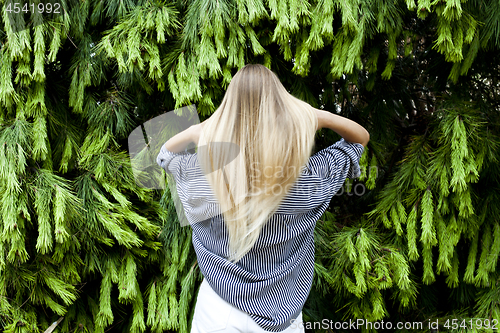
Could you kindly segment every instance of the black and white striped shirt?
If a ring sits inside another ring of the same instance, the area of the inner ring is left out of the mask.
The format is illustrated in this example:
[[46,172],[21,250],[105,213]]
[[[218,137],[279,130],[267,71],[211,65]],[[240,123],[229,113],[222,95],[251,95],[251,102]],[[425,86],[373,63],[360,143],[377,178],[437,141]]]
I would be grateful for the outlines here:
[[360,174],[359,160],[364,148],[360,143],[351,143],[341,140],[311,156],[307,165],[275,213],[263,227],[258,239],[253,248],[236,264],[227,261],[228,245],[228,235],[214,195],[198,163],[197,154],[169,152],[163,145],[157,159],[157,163],[174,177],[178,194],[186,216],[192,227],[192,241],[201,271],[207,281],[216,293],[227,302],[247,313],[266,331],[279,332],[289,327],[292,320],[298,317],[309,294],[312,283],[314,263],[314,226],[327,208],[331,199],[343,184],[347,177],[356,179]]

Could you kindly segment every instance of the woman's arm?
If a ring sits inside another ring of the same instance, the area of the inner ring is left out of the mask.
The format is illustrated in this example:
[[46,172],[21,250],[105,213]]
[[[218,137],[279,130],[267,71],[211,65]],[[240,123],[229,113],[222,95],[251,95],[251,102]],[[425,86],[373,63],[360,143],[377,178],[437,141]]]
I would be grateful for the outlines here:
[[187,146],[192,142],[197,145],[198,143],[202,127],[202,123],[190,126],[189,128],[177,134],[168,140],[164,145],[167,150],[174,153],[178,153],[184,151]]
[[328,128],[334,131],[343,137],[347,142],[361,143],[365,148],[370,138],[369,132],[363,127],[357,123],[344,117],[326,111],[315,109],[318,119],[318,129],[324,128]]

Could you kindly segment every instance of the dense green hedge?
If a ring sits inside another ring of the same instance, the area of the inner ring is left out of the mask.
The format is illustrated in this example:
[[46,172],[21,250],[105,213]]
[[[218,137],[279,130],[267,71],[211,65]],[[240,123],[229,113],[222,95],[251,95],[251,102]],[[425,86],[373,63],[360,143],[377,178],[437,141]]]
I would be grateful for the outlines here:
[[[127,138],[134,128],[157,116],[178,107],[195,104],[202,120],[214,111],[234,73],[246,63],[261,63],[274,70],[291,93],[313,105],[356,120],[371,132],[371,140],[362,157],[363,176],[357,181],[348,181],[316,228],[316,261],[314,285],[304,309],[304,319],[312,323],[326,319],[341,323],[350,320],[423,322],[423,330],[430,331],[429,323],[439,321],[440,332],[452,331],[446,320],[478,318],[500,321],[500,279],[497,268],[500,253],[499,142],[500,5],[499,1],[419,0],[394,1],[378,0],[195,0],[191,1],[129,0],[62,0],[63,14],[12,13],[12,1],[0,0],[0,227],[0,327],[6,332],[43,332],[52,324],[55,332],[188,332],[197,289],[201,277],[191,245],[190,228],[180,226],[168,190],[149,190],[136,185],[128,153]],[[317,150],[339,138],[324,129],[317,137]],[[479,332],[477,321],[467,321],[461,332]]]

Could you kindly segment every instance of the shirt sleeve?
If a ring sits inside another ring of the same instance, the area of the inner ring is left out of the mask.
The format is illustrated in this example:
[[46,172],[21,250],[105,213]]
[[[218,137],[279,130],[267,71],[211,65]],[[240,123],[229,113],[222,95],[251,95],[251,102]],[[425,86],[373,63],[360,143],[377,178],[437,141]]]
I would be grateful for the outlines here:
[[184,151],[179,153],[175,153],[170,151],[165,148],[163,144],[157,157],[157,164],[162,168],[169,174],[177,176],[182,172],[182,167],[187,165],[189,161],[193,154]]
[[326,179],[335,179],[343,183],[346,178],[358,178],[361,174],[359,161],[364,150],[364,146],[359,143],[353,143],[346,141],[343,138],[330,146],[320,151],[312,156],[309,161],[308,167],[311,173]]

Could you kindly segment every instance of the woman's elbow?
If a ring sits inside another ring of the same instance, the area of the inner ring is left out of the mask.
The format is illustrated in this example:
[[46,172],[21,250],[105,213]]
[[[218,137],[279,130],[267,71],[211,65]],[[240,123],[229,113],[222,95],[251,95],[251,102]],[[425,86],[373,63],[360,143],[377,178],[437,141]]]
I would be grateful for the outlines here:
[[365,128],[364,131],[363,137],[364,137],[361,143],[364,146],[362,147],[366,147],[370,139],[370,135],[368,131]]

